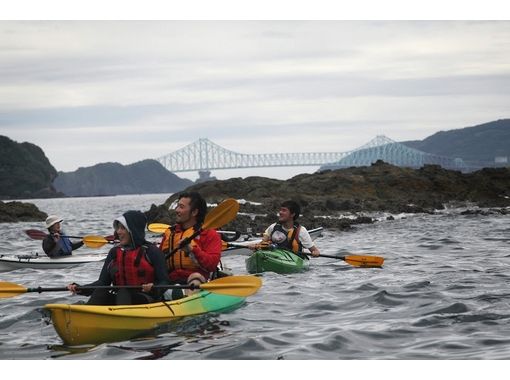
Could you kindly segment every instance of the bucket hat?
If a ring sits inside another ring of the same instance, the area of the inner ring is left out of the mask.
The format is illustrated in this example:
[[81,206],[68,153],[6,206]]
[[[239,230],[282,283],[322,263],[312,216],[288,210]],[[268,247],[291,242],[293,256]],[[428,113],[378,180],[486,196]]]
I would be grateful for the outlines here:
[[56,215],[51,215],[49,216],[48,216],[45,222],[46,228],[48,228],[48,229],[55,224],[63,221],[64,220],[60,217]]

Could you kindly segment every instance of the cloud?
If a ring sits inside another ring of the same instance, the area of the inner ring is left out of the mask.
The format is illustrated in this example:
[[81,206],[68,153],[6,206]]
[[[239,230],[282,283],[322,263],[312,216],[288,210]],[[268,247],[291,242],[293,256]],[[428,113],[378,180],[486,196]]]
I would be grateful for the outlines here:
[[16,140],[29,141],[41,146],[57,169],[67,171],[106,160],[127,163],[140,159],[159,156],[180,148],[201,137],[207,137],[231,150],[248,153],[278,151],[343,151],[356,148],[381,133],[395,140],[421,139],[441,129],[460,128],[506,117],[510,94],[510,22],[348,21],[265,21],[37,22],[5,22],[0,22],[0,132]]

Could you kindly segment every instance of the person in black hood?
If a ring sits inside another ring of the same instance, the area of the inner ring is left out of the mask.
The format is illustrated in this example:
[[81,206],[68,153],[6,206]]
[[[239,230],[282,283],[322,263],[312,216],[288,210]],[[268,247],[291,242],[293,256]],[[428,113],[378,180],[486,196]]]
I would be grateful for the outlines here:
[[147,220],[144,214],[140,211],[130,210],[114,220],[113,225],[119,240],[118,246],[112,248],[107,256],[98,280],[86,286],[130,285],[140,285],[141,289],[122,289],[117,290],[99,289],[92,290],[86,289],[79,289],[79,285],[74,283],[67,286],[71,292],[81,295],[91,295],[88,304],[97,305],[107,305],[142,304],[160,301],[164,290],[153,289],[153,285],[167,285],[169,281],[163,253],[154,245],[145,240],[145,231]]

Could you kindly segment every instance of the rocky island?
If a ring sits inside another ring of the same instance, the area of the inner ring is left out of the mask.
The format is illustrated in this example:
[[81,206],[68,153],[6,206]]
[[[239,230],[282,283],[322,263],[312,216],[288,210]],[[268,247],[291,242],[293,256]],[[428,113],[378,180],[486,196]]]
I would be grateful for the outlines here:
[[[379,161],[368,167],[355,167],[311,174],[302,174],[287,180],[279,180],[260,177],[237,178],[204,182],[188,187],[186,191],[197,191],[205,197],[208,203],[218,203],[227,198],[243,199],[248,201],[241,205],[239,216],[223,229],[244,231],[248,228],[258,232],[274,221],[281,202],[287,199],[293,199],[299,202],[303,208],[300,222],[308,228],[321,227],[347,229],[352,225],[359,223],[370,223],[374,220],[363,213],[381,211],[391,213],[432,213],[450,203],[475,204],[481,207],[490,207],[501,208],[498,212],[507,213],[506,207],[510,207],[510,168],[488,168],[469,173],[447,170],[435,165],[427,165],[418,169],[399,167]],[[174,215],[168,208],[177,198],[177,194],[173,194],[163,205],[153,205],[147,213],[150,222],[173,223]]]
[[40,211],[34,204],[30,203],[25,203],[17,201],[8,202],[4,202],[0,201],[0,223],[28,222],[36,222],[43,221],[48,215],[44,212]]

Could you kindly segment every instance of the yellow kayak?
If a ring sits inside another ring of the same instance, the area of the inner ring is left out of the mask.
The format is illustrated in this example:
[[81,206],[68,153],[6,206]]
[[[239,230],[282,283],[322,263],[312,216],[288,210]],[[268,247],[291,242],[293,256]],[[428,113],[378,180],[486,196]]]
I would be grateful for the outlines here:
[[145,334],[163,324],[186,317],[199,315],[211,312],[223,312],[232,310],[243,304],[245,297],[214,293],[203,290],[190,296],[178,300],[138,305],[100,306],[81,304],[47,304],[44,308],[50,311],[53,324],[56,331],[66,345],[74,345],[97,344],[131,339]]

